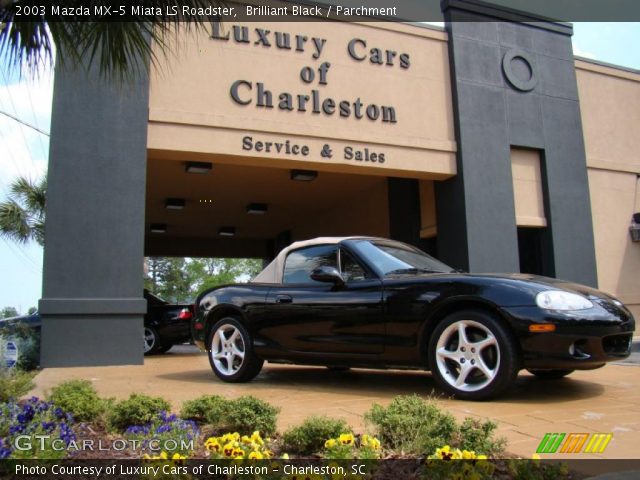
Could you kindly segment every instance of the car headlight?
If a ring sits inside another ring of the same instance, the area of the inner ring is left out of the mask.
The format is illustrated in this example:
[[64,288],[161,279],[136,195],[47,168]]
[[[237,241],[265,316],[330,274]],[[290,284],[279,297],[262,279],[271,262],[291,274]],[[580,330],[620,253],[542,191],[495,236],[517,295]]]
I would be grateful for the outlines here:
[[551,290],[539,293],[536,297],[536,303],[540,308],[552,310],[582,310],[591,308],[594,306],[592,302],[583,296],[578,294],[562,291]]

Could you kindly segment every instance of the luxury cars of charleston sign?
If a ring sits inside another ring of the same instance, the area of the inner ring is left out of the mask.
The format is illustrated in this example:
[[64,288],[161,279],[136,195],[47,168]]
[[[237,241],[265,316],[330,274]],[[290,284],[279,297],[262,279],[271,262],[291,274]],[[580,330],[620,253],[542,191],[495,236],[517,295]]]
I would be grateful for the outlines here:
[[[398,115],[394,106],[363,102],[360,97],[353,100],[338,100],[324,96],[318,87],[328,85],[331,75],[331,63],[323,58],[323,54],[327,39],[239,25],[234,25],[223,30],[218,22],[213,22],[211,40],[232,43],[299,52],[310,52],[312,59],[321,63],[302,67],[299,73],[300,80],[305,84],[311,86],[311,90],[303,93],[274,92],[260,80],[237,79],[228,87],[232,101],[243,107],[250,106],[261,109],[278,109],[282,111],[308,113],[317,115],[334,116],[374,122],[394,124],[398,122]],[[404,70],[408,70],[411,64],[410,54],[402,52],[369,46],[365,39],[354,37],[345,46],[345,53],[355,61]],[[310,147],[290,141],[270,141],[245,135],[242,140],[242,150],[262,152],[286,156],[305,157],[310,156]],[[345,146],[342,155],[345,160],[385,163],[385,154],[366,147]],[[334,154],[330,144],[325,144],[319,153],[322,158],[329,159]]]

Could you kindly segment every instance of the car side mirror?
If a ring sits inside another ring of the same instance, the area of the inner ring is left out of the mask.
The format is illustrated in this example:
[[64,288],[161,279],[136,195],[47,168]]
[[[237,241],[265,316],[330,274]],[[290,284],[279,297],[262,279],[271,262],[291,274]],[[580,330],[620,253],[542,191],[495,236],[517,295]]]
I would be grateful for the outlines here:
[[328,266],[322,266],[312,271],[310,277],[315,281],[327,283],[332,283],[337,286],[343,286],[345,282],[338,270],[336,268]]

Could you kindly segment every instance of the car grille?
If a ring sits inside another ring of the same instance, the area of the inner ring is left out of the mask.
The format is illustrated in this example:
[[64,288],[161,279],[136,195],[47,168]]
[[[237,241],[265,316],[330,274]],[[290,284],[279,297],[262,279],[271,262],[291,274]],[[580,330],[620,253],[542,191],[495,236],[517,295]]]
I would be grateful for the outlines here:
[[603,345],[603,349],[606,354],[614,356],[618,355],[623,356],[629,355],[632,341],[632,333],[627,334],[613,335],[604,337],[602,341]]

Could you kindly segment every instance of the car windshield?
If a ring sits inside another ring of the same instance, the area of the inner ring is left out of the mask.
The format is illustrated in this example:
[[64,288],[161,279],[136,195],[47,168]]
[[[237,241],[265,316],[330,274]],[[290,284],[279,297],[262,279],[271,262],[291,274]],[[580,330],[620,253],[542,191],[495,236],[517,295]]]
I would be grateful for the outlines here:
[[455,271],[450,267],[416,248],[399,242],[387,242],[366,240],[356,242],[356,247],[365,258],[383,275],[408,275],[422,273],[446,273]]

